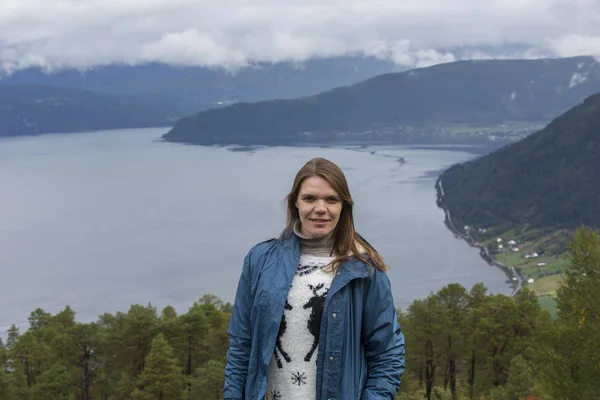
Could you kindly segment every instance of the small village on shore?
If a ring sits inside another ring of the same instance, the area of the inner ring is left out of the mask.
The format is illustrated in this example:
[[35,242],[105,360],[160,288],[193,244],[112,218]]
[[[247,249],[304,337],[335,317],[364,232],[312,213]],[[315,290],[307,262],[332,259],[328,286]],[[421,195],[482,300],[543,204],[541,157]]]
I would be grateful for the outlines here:
[[457,227],[450,213],[443,200],[444,192],[440,176],[435,183],[437,194],[437,204],[445,213],[444,223],[447,227],[456,237],[464,240],[471,246],[479,249],[480,256],[490,265],[500,268],[508,277],[513,297],[523,286],[527,286],[537,294],[541,306],[554,315],[556,308],[554,297],[562,281],[562,271],[568,265],[568,261],[564,255],[563,245],[570,236],[570,232],[560,231],[549,234],[536,236],[535,234],[519,235],[513,230],[499,232],[493,228],[470,226]]

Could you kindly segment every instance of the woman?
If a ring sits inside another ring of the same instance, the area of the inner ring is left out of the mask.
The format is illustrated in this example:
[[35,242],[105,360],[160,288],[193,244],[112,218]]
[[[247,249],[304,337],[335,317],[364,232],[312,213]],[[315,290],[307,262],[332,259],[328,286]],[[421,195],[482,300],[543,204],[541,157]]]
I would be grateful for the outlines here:
[[225,374],[224,399],[313,399],[317,400],[394,399],[404,370],[404,338],[398,323],[390,286],[383,258],[353,229],[353,203],[344,174],[336,164],[321,158],[314,158],[301,168],[287,197],[287,225],[280,238],[260,243],[250,250],[244,261],[229,327],[230,343]]

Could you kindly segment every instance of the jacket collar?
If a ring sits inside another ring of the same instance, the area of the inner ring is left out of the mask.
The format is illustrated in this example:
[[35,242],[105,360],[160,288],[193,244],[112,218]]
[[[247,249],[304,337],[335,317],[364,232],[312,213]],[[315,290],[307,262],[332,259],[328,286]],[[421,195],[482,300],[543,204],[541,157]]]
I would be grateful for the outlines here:
[[283,249],[291,252],[294,257],[299,258],[300,256],[300,239],[293,230],[290,232],[284,230],[281,234],[278,240]]
[[[371,267],[360,260],[356,256],[352,255],[340,267],[338,271],[340,275],[346,275],[343,277],[350,280],[356,278],[362,278],[370,276],[372,273]],[[294,259],[300,259],[300,239],[293,231],[289,233],[285,231],[280,235],[279,240],[280,244],[285,251],[290,253]]]
[[340,267],[340,271],[345,271],[349,274],[351,278],[367,277],[371,275],[371,267],[363,262],[355,256],[350,256],[346,262]]

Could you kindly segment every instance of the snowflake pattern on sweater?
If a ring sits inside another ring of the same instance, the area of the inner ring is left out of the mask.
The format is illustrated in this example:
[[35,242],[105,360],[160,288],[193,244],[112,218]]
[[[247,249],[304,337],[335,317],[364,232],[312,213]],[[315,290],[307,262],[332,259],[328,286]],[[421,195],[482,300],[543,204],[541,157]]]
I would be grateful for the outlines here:
[[300,262],[289,292],[277,337],[275,349],[269,368],[267,399],[272,400],[310,400],[316,398],[316,378],[318,345],[322,313],[326,297],[333,279],[333,273],[323,267],[330,263],[334,258],[302,254],[300,258]]

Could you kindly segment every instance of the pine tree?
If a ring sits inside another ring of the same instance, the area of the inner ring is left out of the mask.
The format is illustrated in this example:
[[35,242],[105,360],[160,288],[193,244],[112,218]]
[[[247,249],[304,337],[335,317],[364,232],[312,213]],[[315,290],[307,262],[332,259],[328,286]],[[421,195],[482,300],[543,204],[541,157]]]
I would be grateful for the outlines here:
[[138,377],[144,367],[145,358],[148,353],[158,322],[158,318],[156,313],[156,309],[150,305],[144,307],[137,305],[132,306],[123,320],[124,324],[120,339],[122,344],[125,344],[127,351],[124,355],[127,363],[134,361],[133,377]]
[[410,321],[409,328],[412,335],[413,349],[421,355],[417,360],[421,372],[419,374],[422,378],[425,388],[425,398],[431,400],[434,386],[439,373],[439,369],[444,367],[440,361],[441,357],[440,342],[441,334],[443,333],[442,320],[443,310],[437,296],[431,295],[423,300],[416,300],[408,307],[408,318]]
[[2,338],[0,338],[0,369],[4,370],[7,366],[6,364],[8,359],[8,351],[5,346],[2,340]]
[[[480,386],[484,391],[493,386],[506,384],[507,372],[510,361],[523,347],[523,341],[534,333],[536,314],[530,315],[521,314],[522,309],[529,307],[521,304],[513,298],[501,294],[497,294],[488,297],[486,301],[476,310],[477,323],[474,333],[477,346],[482,349],[486,358],[486,377]],[[539,308],[536,303],[535,307]]]
[[107,381],[101,385],[106,387],[101,390],[110,392],[110,387],[115,385],[121,377],[121,372],[125,372],[135,380],[139,377],[144,368],[144,361],[149,352],[151,343],[157,329],[159,320],[155,308],[150,305],[146,306],[132,305],[127,313],[118,312],[114,315],[107,313],[101,315],[97,323],[98,327],[101,332],[98,339],[98,346],[101,353],[100,360],[108,369],[104,372],[109,375]]
[[33,398],[37,400],[70,400],[72,397],[70,392],[71,390],[70,379],[69,374],[65,366],[56,364],[49,369],[45,371],[37,377],[36,383],[32,388]]
[[28,318],[30,326],[30,330],[35,331],[49,324],[51,320],[51,315],[40,308],[38,308],[31,313],[29,318]]
[[205,294],[198,300],[198,304],[202,306],[213,306],[211,307],[220,311],[223,306],[223,302],[220,298],[213,294]]
[[532,394],[534,385],[533,373],[530,367],[524,358],[520,354],[511,361],[509,375],[505,390],[506,388],[505,396],[506,400],[521,400]]
[[121,377],[118,382],[115,389],[115,395],[111,397],[111,400],[132,400],[132,394],[136,389],[136,385],[134,380],[126,373],[122,371]]
[[446,361],[446,365],[445,382],[444,387],[448,384],[452,399],[456,400],[457,390],[456,384],[463,355],[466,342],[464,339],[464,326],[468,301],[468,296],[466,290],[460,284],[450,284],[441,289],[437,295],[444,310],[442,319],[443,327],[443,338],[440,346]]
[[190,399],[221,400],[224,382],[224,378],[225,362],[214,360],[210,360],[196,371],[196,376],[191,380]]
[[600,244],[600,234],[590,228],[582,227],[577,230],[572,241],[568,245],[569,266],[566,270],[564,282],[557,292],[557,305],[558,309],[557,330],[552,347],[544,364],[545,380],[553,398],[586,399],[596,398],[600,390],[600,313]]
[[[489,400],[509,400],[507,396],[507,391],[505,386],[501,385],[502,386],[497,386],[492,388],[489,392],[489,397],[488,395]],[[520,399],[518,400],[522,400],[524,399]]]
[[165,306],[167,307],[164,307],[161,313],[161,319],[164,320],[168,320],[173,319],[177,317],[177,313],[174,307],[170,306]]
[[81,400],[88,400],[92,399],[91,390],[94,380],[96,377],[101,364],[98,358],[97,349],[98,335],[98,326],[95,324],[86,324],[78,323],[68,328],[69,346],[73,350],[69,352],[70,356],[68,363],[72,366],[72,378],[79,390]]
[[479,345],[477,336],[473,334],[476,331],[480,316],[480,311],[487,300],[487,289],[483,284],[479,283],[473,286],[469,292],[466,319],[465,323],[466,337],[466,344],[468,351],[467,381],[470,398],[475,398],[477,378],[482,375],[481,371],[484,365],[484,355]]
[[0,367],[0,399],[11,399],[10,375],[5,371],[4,367]]
[[39,340],[34,331],[28,330],[21,336],[15,344],[12,354],[15,362],[13,366],[16,370],[21,368],[24,370],[28,387],[32,387],[35,383],[38,376],[44,371],[44,367],[50,362],[51,352],[48,346]]
[[26,377],[23,369],[19,368],[19,369],[13,371],[8,374],[8,380],[10,391],[9,390],[10,395],[5,399],[1,397],[0,398],[4,400],[29,400],[31,397],[31,393],[28,387]]
[[182,378],[180,369],[177,365],[177,361],[174,357],[172,348],[167,342],[162,334],[158,334],[152,342],[151,350],[145,361],[145,367],[137,382],[138,390],[134,392],[133,397],[136,400],[180,400],[182,397]]
[[188,312],[180,316],[179,320],[182,326],[183,338],[183,358],[182,363],[184,367],[184,372],[187,377],[191,377],[194,371],[205,362],[203,349],[209,327],[205,310],[197,302],[189,308]]
[[19,333],[19,329],[14,324],[9,328],[7,337],[6,348],[10,351],[14,350],[14,346],[18,340],[20,335]]

